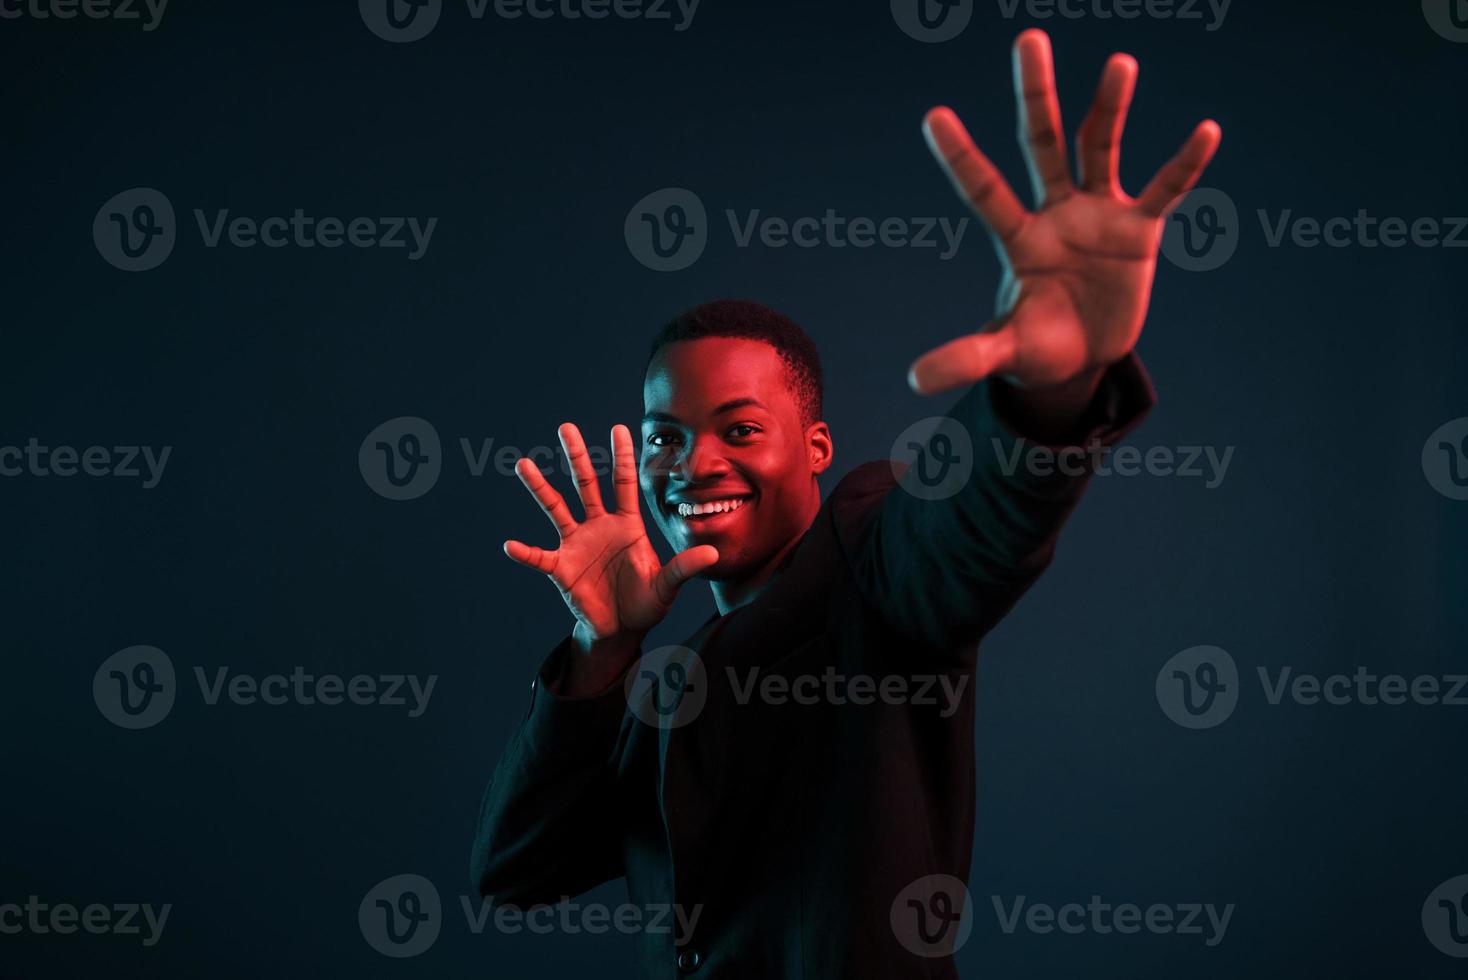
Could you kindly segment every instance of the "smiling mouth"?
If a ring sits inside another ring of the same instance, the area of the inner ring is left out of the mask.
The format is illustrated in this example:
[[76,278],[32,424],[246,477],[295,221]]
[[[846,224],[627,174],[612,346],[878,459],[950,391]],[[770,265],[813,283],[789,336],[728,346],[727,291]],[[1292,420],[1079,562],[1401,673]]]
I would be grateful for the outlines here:
[[747,498],[726,498],[712,501],[694,503],[686,502],[680,502],[674,505],[674,511],[678,517],[685,518],[705,517],[723,513],[730,513],[743,506]]

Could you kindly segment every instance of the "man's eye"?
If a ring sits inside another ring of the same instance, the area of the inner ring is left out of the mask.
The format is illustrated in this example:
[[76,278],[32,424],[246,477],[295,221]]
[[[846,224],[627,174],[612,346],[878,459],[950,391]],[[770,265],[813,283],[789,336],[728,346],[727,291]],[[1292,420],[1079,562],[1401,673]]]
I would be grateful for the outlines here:
[[729,434],[736,438],[748,438],[758,433],[759,429],[753,425],[747,424],[739,424],[734,426],[729,430]]
[[666,448],[677,444],[677,435],[673,433],[661,432],[656,432],[649,435],[646,441],[649,446],[657,448]]

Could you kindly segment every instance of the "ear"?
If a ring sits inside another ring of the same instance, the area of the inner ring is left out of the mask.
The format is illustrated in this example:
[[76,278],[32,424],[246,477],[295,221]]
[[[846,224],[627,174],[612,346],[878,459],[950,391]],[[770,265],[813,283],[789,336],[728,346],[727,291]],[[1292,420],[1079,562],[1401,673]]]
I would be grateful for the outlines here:
[[812,471],[816,475],[823,473],[831,465],[834,455],[834,447],[829,428],[825,422],[816,422],[808,427],[805,434],[805,440]]

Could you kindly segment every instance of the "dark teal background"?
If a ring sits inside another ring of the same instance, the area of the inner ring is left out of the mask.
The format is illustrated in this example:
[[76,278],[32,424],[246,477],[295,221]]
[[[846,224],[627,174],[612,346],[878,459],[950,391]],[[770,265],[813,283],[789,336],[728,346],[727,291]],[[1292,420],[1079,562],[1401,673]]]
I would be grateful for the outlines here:
[[[1467,48],[1431,31],[1417,4],[1234,1],[1220,30],[1173,20],[1007,20],[984,2],[961,38],[929,46],[906,37],[881,2],[704,0],[689,31],[647,21],[474,21],[452,0],[429,38],[395,46],[370,34],[352,2],[171,5],[156,31],[110,22],[0,20],[0,239],[0,445],[173,445],[162,483],[82,478],[2,478],[0,900],[173,903],[163,941],[150,950],[119,936],[0,937],[0,977],[631,977],[627,937],[469,935],[459,908],[479,793],[527,701],[530,676],[570,623],[556,591],[499,554],[505,536],[550,543],[551,531],[512,477],[468,475],[457,442],[544,446],[567,418],[599,440],[613,421],[636,422],[647,339],[674,311],[717,295],[757,298],[794,316],[823,348],[838,472],[885,454],[902,428],[947,406],[909,393],[903,375],[914,356],[989,318],[999,271],[977,227],[949,263],[930,250],[735,248],[721,213],[963,216],[917,129],[927,107],[947,102],[1022,191],[1007,47],[1024,26],[1051,29],[1066,123],[1079,123],[1106,54],[1131,51],[1143,66],[1121,170],[1135,193],[1204,115],[1223,124],[1224,146],[1204,182],[1231,195],[1244,223],[1238,253],[1219,270],[1191,274],[1162,261],[1141,353],[1162,400],[1132,444],[1235,446],[1225,483],[1147,477],[1098,479],[1065,535],[1054,567],[987,642],[980,663],[974,935],[957,960],[969,977],[1459,976],[1463,965],[1429,946],[1418,918],[1428,892],[1467,869],[1464,708],[1267,705],[1254,671],[1467,673],[1468,505],[1436,494],[1421,473],[1422,444],[1441,423],[1468,414],[1462,250],[1267,247],[1255,211],[1438,218],[1463,214]],[[438,216],[428,254],[410,263],[402,250],[204,249],[192,208],[247,214]],[[439,674],[430,709],[204,706],[191,668],[286,674],[299,663],[314,672]],[[1108,901],[1237,903],[1227,937],[1003,934],[988,896],[1084,904],[1093,893]],[[720,226],[692,269],[660,275],[634,261],[621,230],[633,202],[666,185],[695,189]],[[407,871],[432,878],[447,906],[441,939],[418,959],[387,960],[362,941],[356,905],[377,881]],[[163,724],[131,733],[106,722],[89,694],[100,661],[134,643],[163,648],[183,675],[179,702]],[[1218,729],[1185,731],[1158,710],[1153,679],[1168,657],[1199,643],[1227,648],[1246,680],[1239,709]],[[158,270],[128,275],[100,259],[90,227],[103,201],[136,185],[160,188],[180,212],[179,246]],[[375,425],[402,414],[430,419],[445,442],[444,476],[427,496],[397,503],[373,494],[357,470],[357,446]],[[705,589],[691,587],[662,635],[670,643],[712,610]],[[594,897],[624,901],[620,882]]]

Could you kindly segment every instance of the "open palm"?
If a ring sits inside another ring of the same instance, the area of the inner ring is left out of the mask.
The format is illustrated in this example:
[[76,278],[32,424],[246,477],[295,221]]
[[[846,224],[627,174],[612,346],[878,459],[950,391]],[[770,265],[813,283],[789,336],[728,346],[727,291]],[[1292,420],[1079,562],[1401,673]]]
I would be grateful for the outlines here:
[[1036,211],[1026,211],[1005,179],[976,146],[954,112],[942,106],[929,112],[923,126],[929,146],[957,189],[987,225],[1004,266],[995,319],[979,330],[943,345],[916,360],[909,375],[914,389],[929,394],[999,374],[1024,387],[1054,386],[1122,359],[1135,345],[1145,320],[1166,213],[1196,182],[1218,147],[1222,133],[1214,121],[1200,122],[1179,152],[1134,200],[1121,189],[1118,174],[1120,140],[1138,72],[1134,58],[1114,54],[1105,67],[1091,110],[1077,133],[1078,184],[1072,180],[1063,135],[1049,39],[1043,31],[1028,30],[1015,43],[1014,75],[1025,154],[1036,200]]
[[615,511],[608,512],[603,503],[598,479],[578,427],[569,423],[560,426],[558,436],[572,470],[585,518],[577,523],[561,495],[549,484],[534,463],[524,457],[516,463],[516,473],[555,526],[561,539],[557,550],[546,550],[514,540],[505,541],[504,551],[512,560],[542,572],[554,582],[571,612],[595,639],[646,632],[664,618],[682,584],[718,560],[718,550],[706,544],[686,550],[663,566],[647,536],[638,501],[638,476],[630,431],[621,424],[612,429]]

